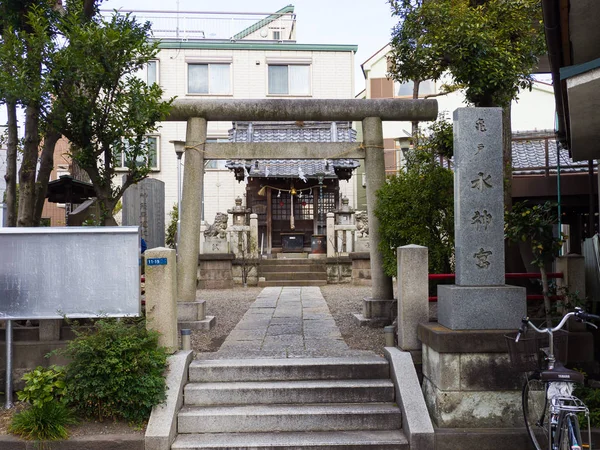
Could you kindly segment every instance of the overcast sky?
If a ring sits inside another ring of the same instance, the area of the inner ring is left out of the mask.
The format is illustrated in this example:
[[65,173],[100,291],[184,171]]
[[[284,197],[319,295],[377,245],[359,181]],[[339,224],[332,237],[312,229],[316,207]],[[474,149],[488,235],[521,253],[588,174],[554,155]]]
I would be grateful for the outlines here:
[[360,69],[360,64],[389,42],[392,28],[396,21],[391,15],[390,7],[386,0],[257,0],[250,2],[242,0],[224,0],[219,2],[204,0],[105,0],[101,5],[101,9],[152,10],[160,10],[177,11],[179,3],[179,11],[207,11],[272,13],[289,4],[294,5],[297,22],[297,42],[303,44],[339,44],[358,45],[358,50],[355,60],[355,90],[359,93],[364,87],[364,78]]

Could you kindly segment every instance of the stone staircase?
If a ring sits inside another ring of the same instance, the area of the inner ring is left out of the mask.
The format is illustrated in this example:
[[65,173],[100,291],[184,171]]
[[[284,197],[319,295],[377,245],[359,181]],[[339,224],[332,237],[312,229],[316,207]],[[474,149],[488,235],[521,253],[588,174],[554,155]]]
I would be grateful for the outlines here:
[[394,386],[390,378],[388,361],[375,356],[348,358],[303,358],[248,360],[194,360],[189,367],[189,381],[184,390],[184,404],[177,417],[177,435],[171,450],[242,449],[298,449],[307,450],[410,449],[402,429],[401,412],[395,402]]
[[264,277],[265,281],[259,281],[258,287],[266,287],[311,286],[322,286],[327,284],[327,267],[325,262],[318,260],[302,258],[292,259],[265,259],[260,262],[259,273],[259,277]]

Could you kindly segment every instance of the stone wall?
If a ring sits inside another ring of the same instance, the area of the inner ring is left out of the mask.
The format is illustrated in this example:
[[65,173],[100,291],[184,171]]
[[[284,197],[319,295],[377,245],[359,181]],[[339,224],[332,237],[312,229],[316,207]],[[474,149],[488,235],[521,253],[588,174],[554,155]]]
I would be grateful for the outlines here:
[[422,345],[423,391],[430,414],[438,428],[499,428],[522,427],[521,392],[523,376],[510,367],[503,331],[491,330],[475,330],[456,332],[438,324],[431,323],[419,326],[418,332]]
[[346,257],[341,257],[337,258],[327,258],[327,280],[328,284],[351,283],[353,274],[352,267],[352,262]]

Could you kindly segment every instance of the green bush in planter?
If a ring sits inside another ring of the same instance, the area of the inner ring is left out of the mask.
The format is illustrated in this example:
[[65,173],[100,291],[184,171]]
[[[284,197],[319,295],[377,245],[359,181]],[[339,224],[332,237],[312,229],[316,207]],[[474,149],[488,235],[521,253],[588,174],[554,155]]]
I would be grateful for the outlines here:
[[64,353],[73,361],[66,368],[67,399],[79,413],[87,417],[108,418],[122,418],[130,422],[139,423],[147,419],[153,406],[162,402],[165,398],[166,386],[164,376],[167,355],[164,348],[158,347],[158,333],[145,329],[145,321],[141,319],[102,319],[97,321],[94,330],[75,331],[77,337],[69,343]]

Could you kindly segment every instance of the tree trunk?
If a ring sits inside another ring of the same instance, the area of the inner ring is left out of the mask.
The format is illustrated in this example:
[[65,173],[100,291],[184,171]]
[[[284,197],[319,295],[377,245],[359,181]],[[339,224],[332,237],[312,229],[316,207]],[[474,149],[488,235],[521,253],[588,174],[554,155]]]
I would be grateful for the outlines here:
[[502,121],[503,149],[504,184],[504,200],[505,210],[510,211],[512,208],[512,140],[511,117],[511,104],[509,103],[507,107],[503,107]]
[[16,102],[12,101],[6,101],[8,130],[7,153],[6,162],[7,166],[5,175],[6,187],[7,223],[7,227],[16,227],[17,223],[17,194],[16,189],[17,167],[18,132],[16,106]]
[[552,327],[551,308],[551,304],[549,296],[549,292],[547,272],[545,267],[540,267],[540,272],[541,276],[543,293],[544,303],[544,308],[546,320],[546,327]]
[[19,172],[19,193],[18,218],[17,225],[20,227],[29,227],[34,226],[34,215],[35,193],[35,178],[40,140],[38,127],[39,123],[39,109],[34,106],[26,106],[25,131],[25,137],[23,151],[23,158]]
[[46,133],[43,143],[42,152],[40,158],[40,165],[35,186],[34,224],[37,226],[40,222],[46,197],[49,179],[53,168],[54,158],[54,152],[55,146],[61,136],[59,132],[51,130]]
[[[411,121],[412,127],[411,131],[413,143],[415,149],[418,143],[418,133],[419,121]],[[419,97],[420,80],[414,80],[413,83],[414,83],[413,90],[413,99],[418,99]]]

